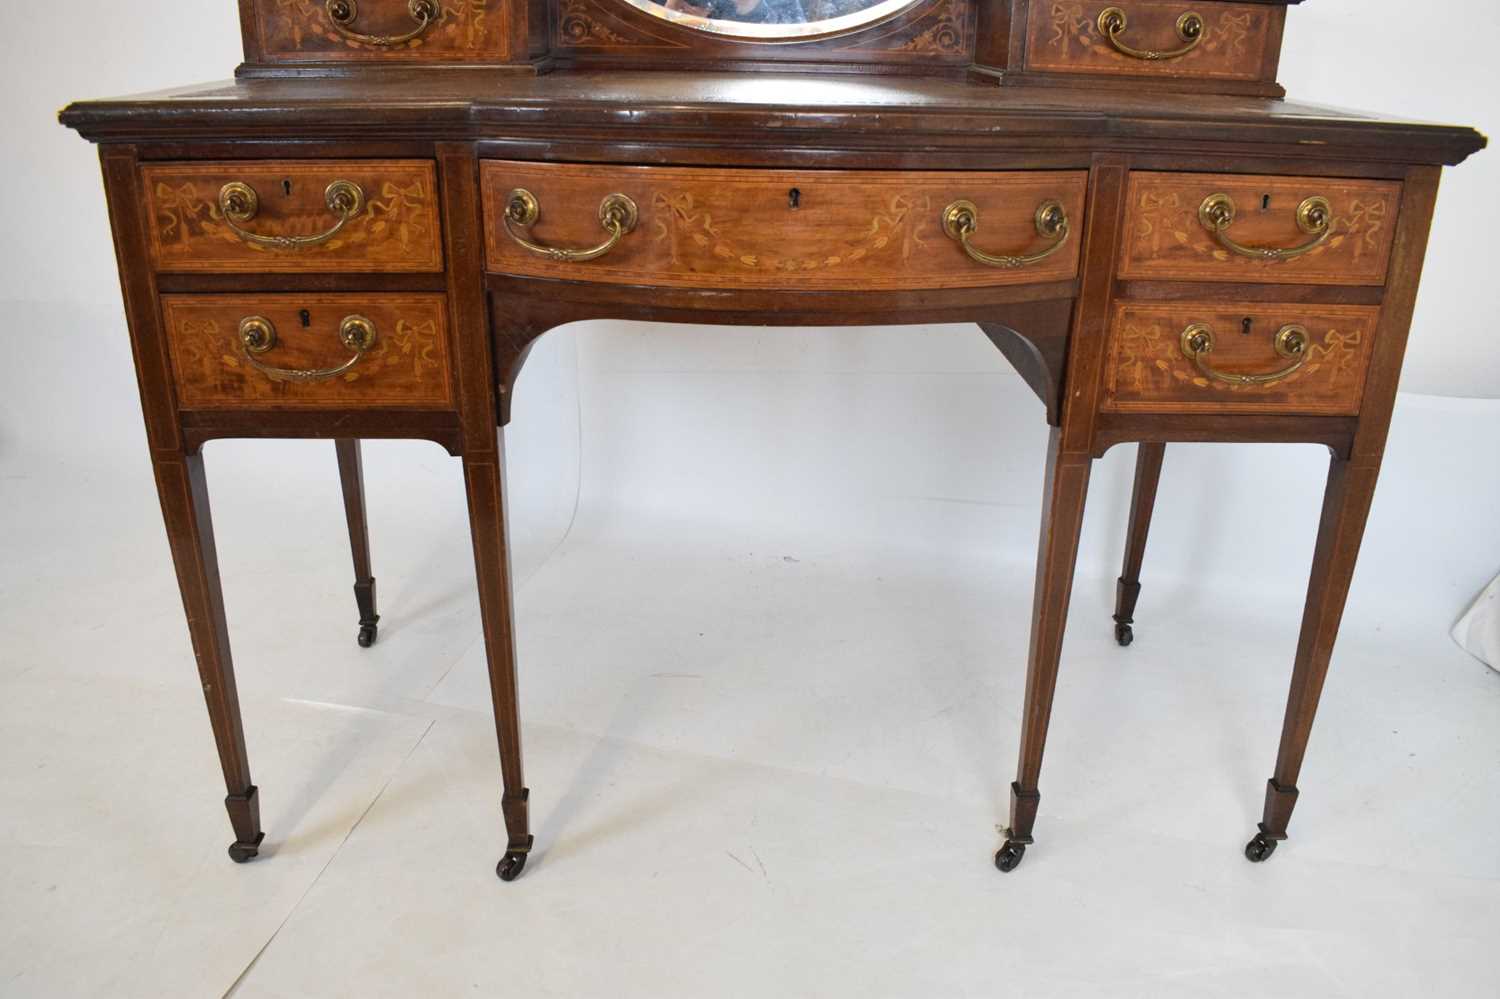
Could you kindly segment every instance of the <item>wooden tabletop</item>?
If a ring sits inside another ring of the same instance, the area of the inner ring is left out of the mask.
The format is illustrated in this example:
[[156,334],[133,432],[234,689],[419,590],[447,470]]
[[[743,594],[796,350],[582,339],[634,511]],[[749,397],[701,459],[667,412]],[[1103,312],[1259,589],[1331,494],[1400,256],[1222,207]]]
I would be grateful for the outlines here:
[[580,130],[711,134],[717,142],[797,145],[837,135],[839,146],[890,142],[895,134],[939,144],[1003,148],[1084,141],[1089,147],[1156,148],[1163,140],[1229,148],[1265,143],[1315,150],[1324,159],[1343,155],[1381,161],[1456,164],[1486,145],[1486,138],[1471,128],[1407,122],[1290,100],[1132,92],[1106,88],[1008,87],[956,78],[816,74],[605,71],[562,71],[540,75],[497,68],[385,68],[316,76],[251,77],[126,97],[75,103],[60,112],[61,121],[94,141],[170,141],[275,136],[281,137],[478,139]]

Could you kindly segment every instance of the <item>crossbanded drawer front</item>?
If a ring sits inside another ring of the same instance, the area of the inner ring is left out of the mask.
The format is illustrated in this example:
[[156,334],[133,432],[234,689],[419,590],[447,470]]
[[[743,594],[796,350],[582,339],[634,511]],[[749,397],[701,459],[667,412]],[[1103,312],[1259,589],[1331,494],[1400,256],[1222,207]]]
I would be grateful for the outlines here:
[[610,283],[681,287],[805,290],[893,290],[979,287],[1073,279],[1078,271],[1087,175],[1085,171],[985,172],[887,172],[631,167],[487,161],[481,167],[489,272]]
[[452,398],[446,299],[440,294],[296,294],[288,295],[168,295],[161,300],[179,405],[184,409],[243,408],[451,408]]
[[481,62],[504,59],[508,56],[506,0],[252,0],[254,23],[265,60],[272,62]]
[[1111,325],[1103,408],[1108,411],[1174,413],[1275,413],[1321,415],[1358,415],[1379,314],[1375,307],[1252,303],[1186,302],[1157,303],[1127,301],[1116,304]]
[[142,172],[150,212],[152,257],[158,271],[180,273],[330,272],[347,273],[442,272],[443,252],[435,167],[430,161],[323,160],[151,163]]
[[1029,71],[1084,74],[1094,76],[1137,76],[1234,81],[1269,79],[1279,57],[1283,9],[1261,4],[1159,0],[1069,0],[1065,2],[1033,2],[1029,16],[1025,65]]
[[1400,185],[1396,182],[1323,178],[1140,172],[1132,174],[1127,195],[1128,215],[1119,274],[1124,279],[1364,286],[1384,285],[1400,203]]

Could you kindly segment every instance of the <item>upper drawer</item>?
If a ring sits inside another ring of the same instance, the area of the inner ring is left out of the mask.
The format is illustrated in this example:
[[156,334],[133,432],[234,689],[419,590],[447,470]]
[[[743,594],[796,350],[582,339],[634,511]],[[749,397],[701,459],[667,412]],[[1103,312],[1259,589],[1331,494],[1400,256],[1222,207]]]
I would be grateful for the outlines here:
[[1128,217],[1119,276],[1126,279],[1197,280],[1232,282],[1381,286],[1385,281],[1399,204],[1400,185],[1393,182],[1315,178],[1161,173],[1135,173],[1129,180]]
[[1274,81],[1279,55],[1285,8],[1262,3],[1190,2],[1183,0],[1036,0],[1029,7],[1025,68],[1030,71],[1111,76],[1137,76],[1228,81]]
[[976,287],[1070,279],[1077,274],[1087,173],[1080,171],[1005,173],[734,170],[544,164],[489,161],[482,170],[488,268],[491,272],[590,281],[679,287],[880,290]]
[[434,164],[423,161],[298,161],[158,163],[142,168],[151,222],[150,240],[155,267],[166,272],[438,272],[443,267]]
[[326,61],[444,61],[477,62],[503,58],[507,51],[504,37],[506,0],[283,0],[247,0],[262,59],[272,62]]

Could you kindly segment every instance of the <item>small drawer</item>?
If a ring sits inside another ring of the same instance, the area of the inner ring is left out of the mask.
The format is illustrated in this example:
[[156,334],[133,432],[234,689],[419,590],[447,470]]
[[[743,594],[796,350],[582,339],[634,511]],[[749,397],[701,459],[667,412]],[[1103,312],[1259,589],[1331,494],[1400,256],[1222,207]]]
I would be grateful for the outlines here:
[[438,61],[443,62],[480,62],[505,59],[507,51],[504,33],[508,25],[504,0],[264,0],[249,0],[261,56],[267,62],[373,61],[382,62]]
[[374,408],[391,407],[450,408],[452,400],[445,297],[438,295],[398,294],[298,295],[240,296],[164,295],[162,305],[179,405],[184,409],[243,408]]
[[441,272],[443,260],[435,166],[427,161],[291,161],[163,163],[143,167],[143,181],[149,204],[151,250],[157,270],[176,273],[297,272]]
[[884,172],[595,166],[488,161],[481,167],[489,271],[496,273],[597,282],[682,287],[869,291],[980,287],[1071,279],[1077,275],[1087,175],[1084,171],[988,172]]
[[1393,182],[1318,178],[1138,172],[1132,175],[1127,196],[1129,209],[1119,276],[1126,279],[1366,286],[1381,286],[1385,281],[1399,207],[1400,185]]
[[1356,415],[1360,407],[1379,311],[1373,307],[1250,303],[1128,302],[1117,303],[1110,330],[1104,410],[1127,412],[1278,413],[1320,415]]
[[1277,5],[1196,0],[1052,0],[1030,3],[1024,68],[1031,72],[1219,81],[1274,82],[1279,56],[1285,10]]

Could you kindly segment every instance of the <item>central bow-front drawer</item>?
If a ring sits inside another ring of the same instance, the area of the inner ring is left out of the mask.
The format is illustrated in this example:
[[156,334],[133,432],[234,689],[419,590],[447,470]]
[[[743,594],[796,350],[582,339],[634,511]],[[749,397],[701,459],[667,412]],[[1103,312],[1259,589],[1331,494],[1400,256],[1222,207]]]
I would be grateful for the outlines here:
[[1085,171],[979,172],[885,172],[633,167],[488,161],[482,166],[488,269],[494,273],[612,283],[683,287],[833,290],[893,290],[978,287],[1072,279],[1077,275],[1087,175]]

